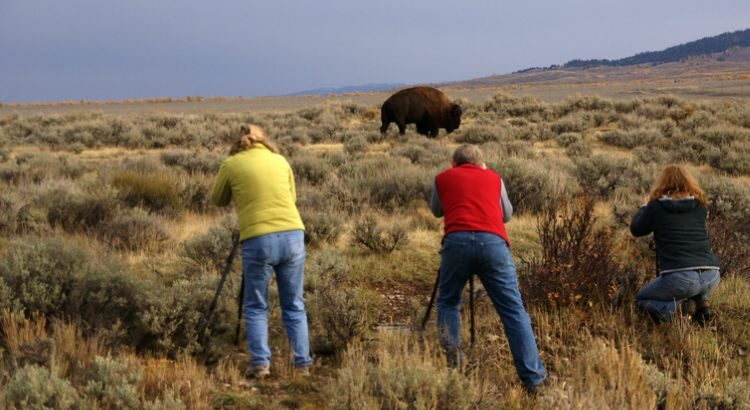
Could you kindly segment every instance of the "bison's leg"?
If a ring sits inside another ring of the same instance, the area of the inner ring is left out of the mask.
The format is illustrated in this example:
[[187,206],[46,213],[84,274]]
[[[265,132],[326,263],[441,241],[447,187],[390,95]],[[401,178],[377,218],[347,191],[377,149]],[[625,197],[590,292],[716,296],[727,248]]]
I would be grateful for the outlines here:
[[381,124],[380,130],[381,134],[385,134],[390,124],[390,121],[389,121],[384,118],[382,121],[382,126]]
[[420,122],[418,123],[417,124],[417,133],[421,135],[428,135],[429,129],[429,128],[425,123],[421,122]]
[[395,121],[399,129],[399,133],[400,135],[404,135],[406,131],[406,124],[405,119],[401,118],[397,118]]

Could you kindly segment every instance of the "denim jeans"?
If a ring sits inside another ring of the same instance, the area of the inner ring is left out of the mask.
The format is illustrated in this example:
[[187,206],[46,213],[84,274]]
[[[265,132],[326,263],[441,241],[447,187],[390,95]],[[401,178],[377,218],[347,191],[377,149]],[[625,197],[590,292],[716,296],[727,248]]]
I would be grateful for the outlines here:
[[545,370],[538,355],[537,348],[529,317],[523,305],[518,287],[515,268],[510,252],[504,240],[500,237],[492,233],[463,231],[449,234],[444,238],[440,268],[439,291],[437,302],[438,327],[442,346],[449,355],[460,353],[460,318],[459,311],[463,289],[471,274],[478,275],[502,322],[517,372],[524,385],[531,387],[541,383],[545,378]]
[[285,327],[295,366],[303,367],[311,365],[307,318],[303,298],[303,275],[305,255],[303,230],[294,230],[263,235],[245,240],[242,244],[242,260],[245,289],[243,297],[243,307],[248,345],[252,365],[270,365],[271,353],[268,344],[268,285],[273,271],[275,271],[283,323]]
[[708,295],[719,283],[720,277],[718,268],[700,271],[691,270],[666,273],[660,275],[641,288],[636,297],[636,303],[638,307],[646,311],[656,319],[662,321],[670,321],[673,317],[679,303],[687,298],[698,298],[702,300],[708,300]]

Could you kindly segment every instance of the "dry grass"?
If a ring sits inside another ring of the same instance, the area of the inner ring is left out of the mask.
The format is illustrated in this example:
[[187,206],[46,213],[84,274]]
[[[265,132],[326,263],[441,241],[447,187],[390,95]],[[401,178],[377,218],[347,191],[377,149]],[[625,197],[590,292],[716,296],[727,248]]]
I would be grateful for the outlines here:
[[[55,117],[54,121],[106,123],[110,119],[122,120],[138,131],[131,135],[133,146],[105,146],[55,154],[46,143],[10,139],[2,148],[11,154],[5,163],[0,157],[0,190],[11,192],[10,214],[24,207],[36,209],[46,225],[47,207],[37,199],[60,184],[60,177],[16,164],[39,155],[58,155],[91,168],[76,177],[65,177],[65,187],[106,187],[123,171],[169,176],[170,184],[180,186],[210,182],[210,175],[160,163],[160,154],[169,151],[194,152],[204,164],[224,155],[226,132],[238,122],[260,121],[290,154],[289,158],[310,159],[311,174],[320,181],[298,181],[299,202],[317,213],[333,213],[342,233],[335,241],[308,248],[308,298],[312,299],[322,282],[312,259],[334,259],[346,276],[334,290],[356,288],[381,301],[380,322],[395,326],[400,332],[366,331],[341,351],[317,355],[312,379],[299,379],[290,365],[273,284],[270,327],[274,377],[259,384],[242,378],[247,358],[232,342],[238,270],[233,273],[221,302],[206,366],[198,355],[152,353],[141,346],[115,343],[115,331],[96,333],[72,317],[56,322],[43,317],[22,317],[18,311],[1,316],[0,385],[7,382],[21,365],[36,363],[45,366],[83,392],[88,372],[97,357],[110,357],[141,372],[136,387],[141,403],[176,398],[190,409],[217,408],[623,408],[742,408],[749,405],[750,353],[750,282],[744,277],[725,277],[711,299],[718,318],[709,327],[699,327],[685,319],[658,326],[637,315],[629,298],[618,304],[596,304],[550,309],[532,304],[529,308],[542,359],[551,377],[548,391],[535,398],[526,394],[518,383],[502,327],[488,298],[480,290],[477,302],[477,343],[472,350],[465,344],[468,366],[461,373],[448,370],[436,342],[434,322],[425,334],[408,327],[421,318],[439,261],[442,222],[431,215],[420,190],[448,163],[456,135],[426,141],[409,130],[406,139],[393,136],[347,155],[347,140],[368,138],[378,124],[376,103],[383,95],[371,95],[319,107],[320,98],[266,101],[213,101],[159,104],[166,112],[199,111],[195,115],[165,114],[143,116],[149,103],[102,105],[103,114],[94,118]],[[223,221],[223,212],[213,208],[187,208],[180,190],[177,209],[157,216],[170,238],[161,247],[144,250],[111,249],[93,233],[78,231],[6,232],[0,214],[0,262],[13,242],[39,240],[37,235],[52,235],[91,251],[102,264],[120,264],[130,277],[151,287],[165,306],[137,317],[166,334],[196,318],[178,317],[213,291],[215,275],[186,268],[181,244],[202,235]],[[506,115],[483,110],[481,101],[495,90],[449,91],[453,97],[467,96],[465,127],[484,127],[505,132],[505,128],[540,130],[563,119],[573,123],[602,113],[605,123],[587,122],[580,135],[593,146],[593,154],[627,164],[627,172],[642,166],[632,151],[600,143],[597,133],[621,128],[616,109],[591,110],[558,119],[556,112],[586,98],[553,105],[539,102],[531,114]],[[502,165],[509,158],[549,178],[549,192],[535,193],[528,185],[523,193],[536,203],[543,202],[542,194],[568,194],[580,185],[574,171],[580,158],[570,157],[557,138],[542,132],[487,144],[488,159]],[[651,259],[632,259],[647,246],[631,238],[614,203],[623,199],[628,213],[631,198],[638,202],[641,187],[624,178],[613,192],[605,192],[595,205],[596,227],[612,229],[620,263],[651,275]],[[386,255],[350,246],[355,222],[366,213],[375,213],[380,224],[402,226],[408,233],[409,245]],[[540,253],[537,213],[517,212],[507,227],[517,266]],[[723,116],[741,122],[748,105],[739,102],[714,106],[694,105],[699,129]],[[696,176],[712,176],[750,188],[750,175],[728,176],[701,156],[686,165]],[[14,107],[40,135],[55,128],[24,116],[49,109],[86,110],[86,106]],[[243,110],[261,103],[284,110],[312,105],[310,113],[249,113]],[[517,93],[555,95],[562,92],[559,84],[546,87],[515,85]],[[644,128],[652,127],[656,119],[628,112],[626,120]],[[649,112],[660,112],[661,102],[636,101]],[[139,140],[147,132],[163,133],[162,140]],[[386,180],[398,182],[374,192],[371,187]],[[131,206],[120,199],[113,210],[118,213]],[[680,144],[667,147],[645,147],[668,153]],[[340,305],[357,309],[357,304],[336,299]],[[13,183],[14,172],[24,172],[20,183]],[[527,103],[508,96],[515,108]],[[462,339],[468,341],[468,326],[462,326]],[[397,184],[408,180],[414,183],[405,188]],[[363,108],[350,101],[372,104]],[[191,132],[188,142],[179,138]],[[69,138],[83,138],[74,131]]]

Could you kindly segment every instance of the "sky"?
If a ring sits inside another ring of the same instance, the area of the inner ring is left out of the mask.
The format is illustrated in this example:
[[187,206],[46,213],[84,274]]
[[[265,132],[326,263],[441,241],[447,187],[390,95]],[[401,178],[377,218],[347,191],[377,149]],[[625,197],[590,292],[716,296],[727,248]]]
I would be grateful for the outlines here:
[[576,58],[619,58],[645,51],[658,50],[699,38],[750,27],[750,0],[512,0],[383,0],[373,1],[339,0],[121,0],[0,0],[0,102],[22,102],[198,96],[240,96],[281,95],[308,89],[377,83],[429,83],[468,79],[532,67],[563,63]]

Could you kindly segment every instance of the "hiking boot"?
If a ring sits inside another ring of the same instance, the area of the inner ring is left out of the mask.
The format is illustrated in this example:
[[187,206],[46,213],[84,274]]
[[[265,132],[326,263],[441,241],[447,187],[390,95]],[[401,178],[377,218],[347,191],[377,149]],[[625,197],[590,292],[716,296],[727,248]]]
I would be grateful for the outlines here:
[[538,395],[544,391],[547,387],[549,383],[547,378],[546,378],[539,383],[535,385],[527,386],[529,385],[524,385],[524,390],[530,395]]
[[259,365],[249,365],[245,372],[245,377],[248,378],[259,379],[263,379],[270,376],[270,366],[266,364]]
[[311,376],[310,366],[296,366],[298,367],[294,367],[294,374],[299,377],[304,378],[310,378]]
[[693,318],[697,323],[705,323],[709,322],[712,316],[711,310],[709,304],[708,300],[696,300],[696,309]]

